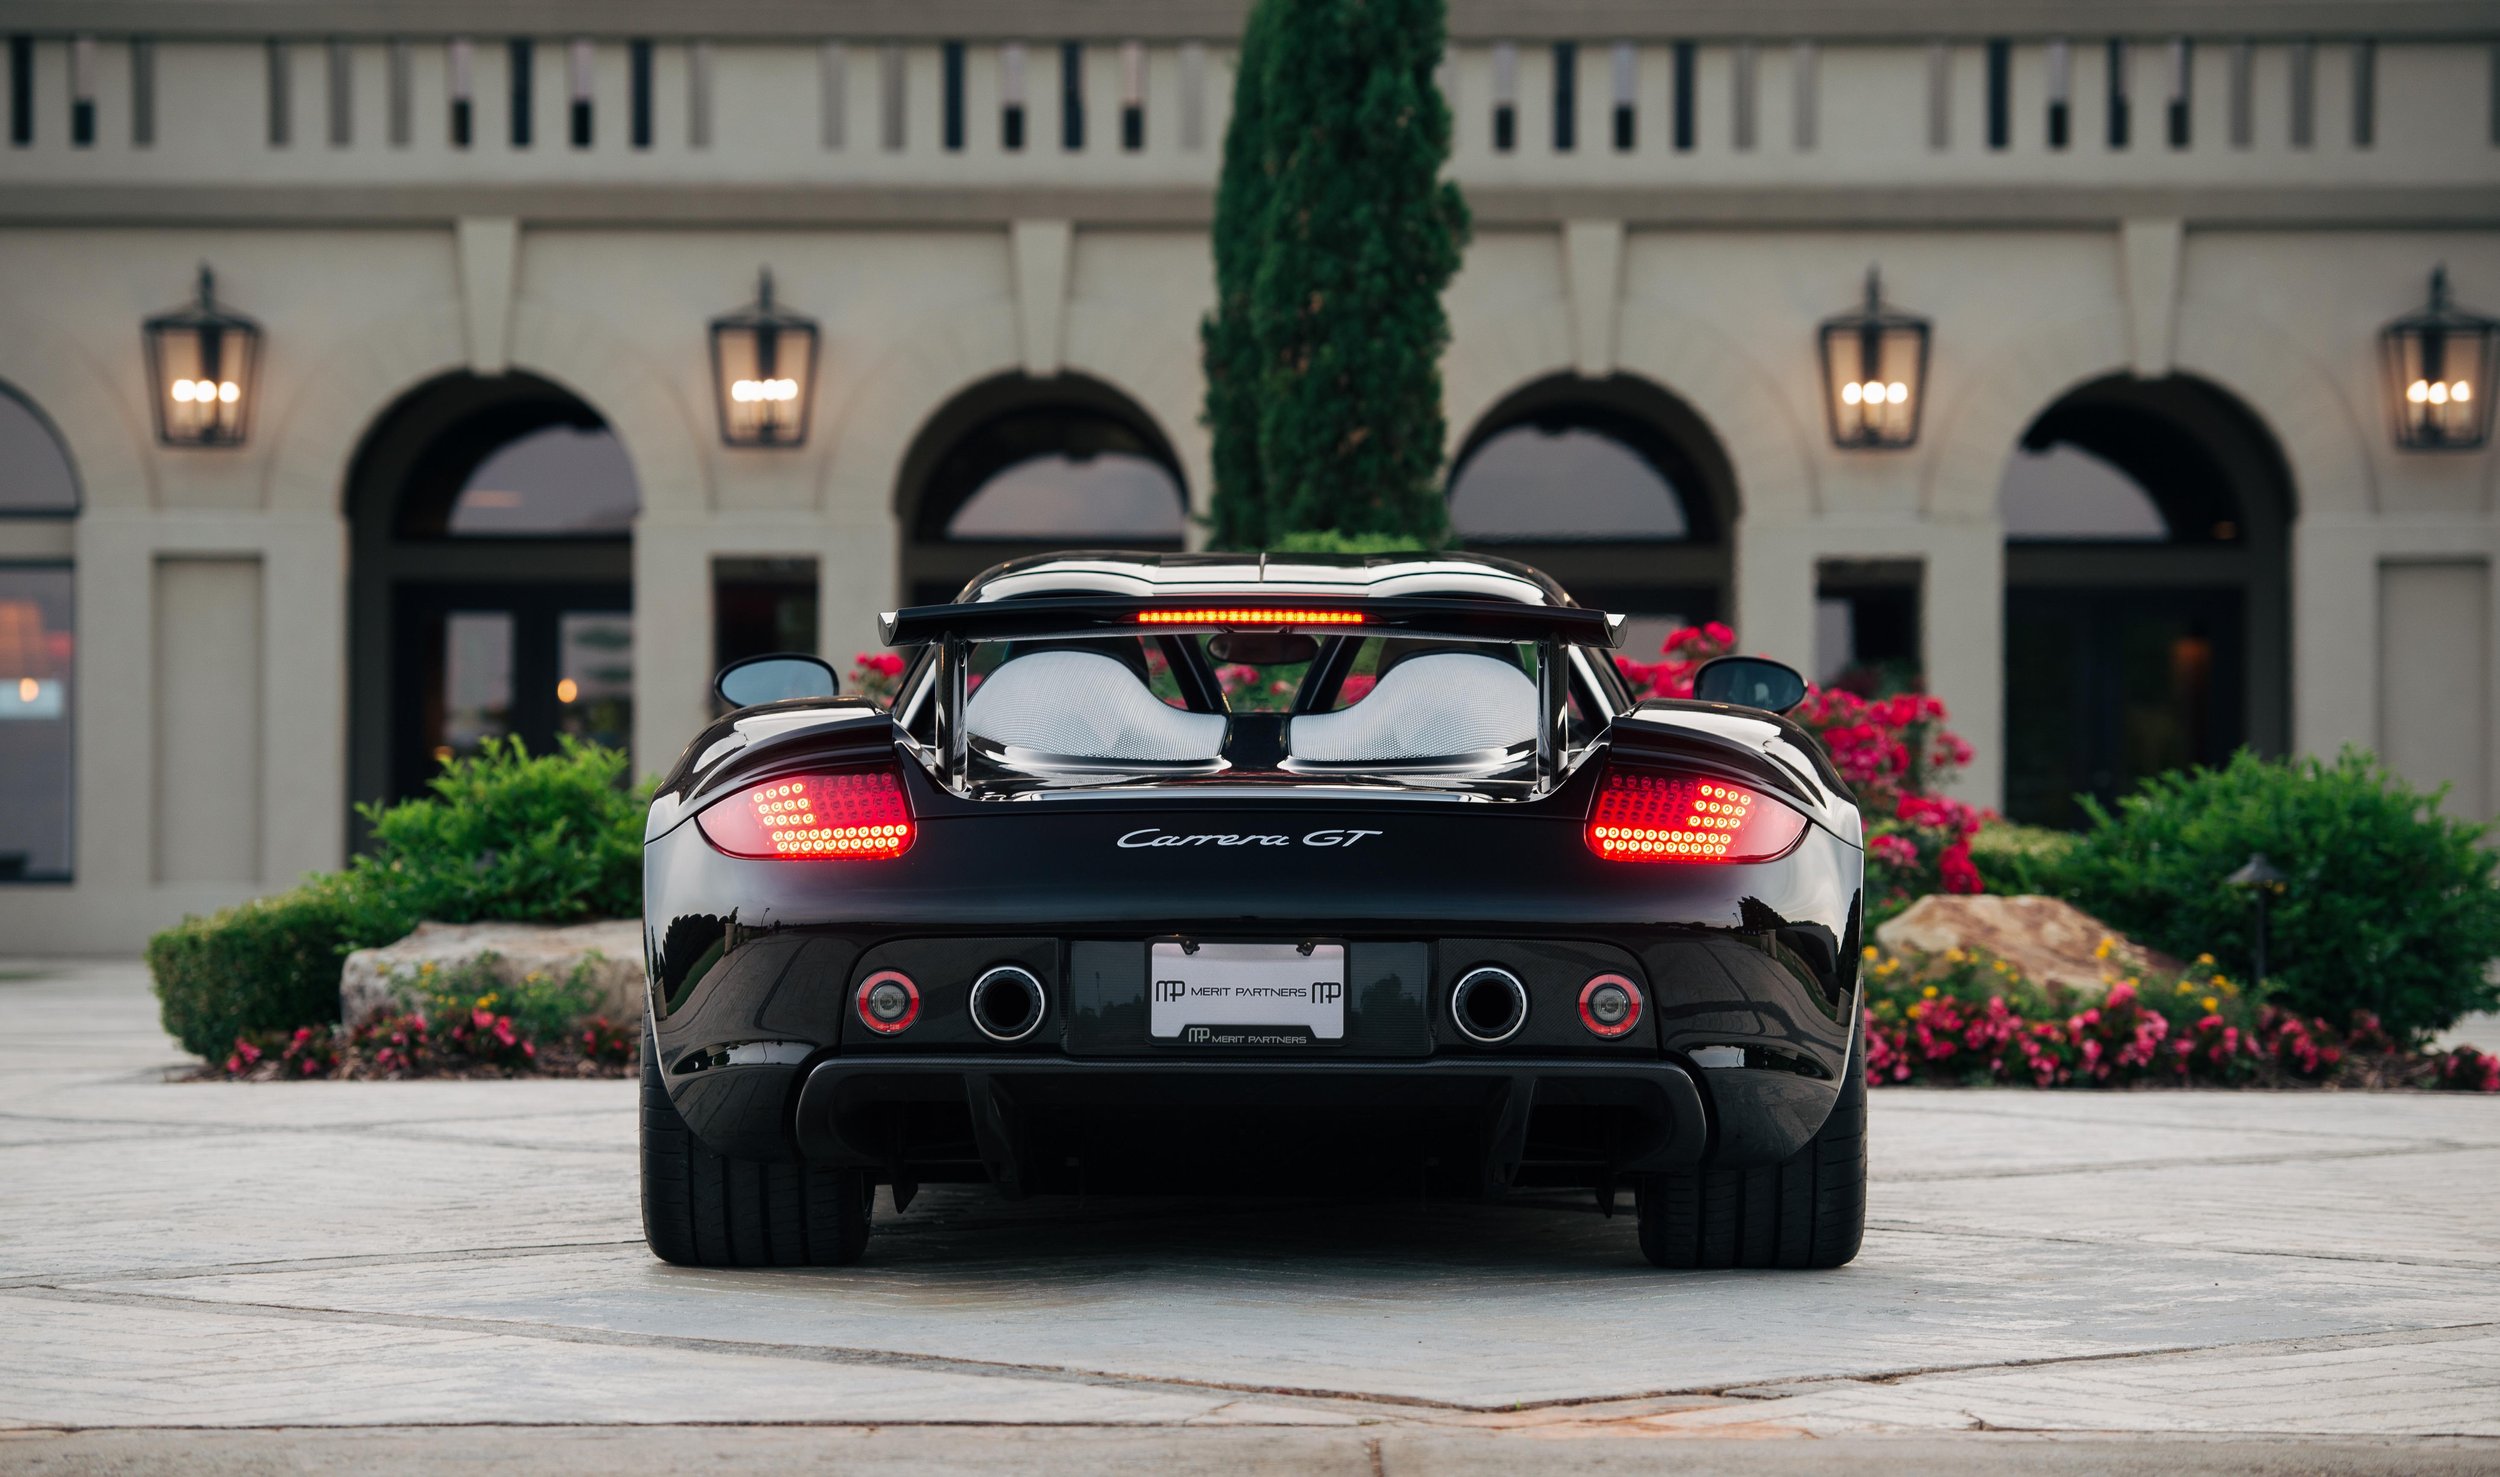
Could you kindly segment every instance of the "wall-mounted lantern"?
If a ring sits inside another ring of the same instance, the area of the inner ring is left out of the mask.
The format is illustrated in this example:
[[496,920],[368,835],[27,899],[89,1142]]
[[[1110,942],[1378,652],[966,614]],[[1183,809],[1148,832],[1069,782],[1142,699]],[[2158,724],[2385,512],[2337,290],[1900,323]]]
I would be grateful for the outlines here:
[[148,319],[142,325],[158,441],[179,446],[236,446],[245,441],[256,394],[256,371],[261,332],[258,324],[215,303],[211,268],[200,266],[195,303]]
[[1928,320],[1884,305],[1877,271],[1869,269],[1862,309],[1824,320],[1819,335],[1829,427],[1834,444],[1838,447],[1896,449],[1913,445],[1918,433],[1931,328]]
[[2500,340],[2500,322],[2456,308],[2450,303],[2444,266],[2431,274],[2429,305],[2422,311],[2393,320],[2382,332],[2384,359],[2398,446],[2409,449],[2472,449],[2485,445],[2491,428],[2490,392]]
[[797,446],[805,440],[813,397],[818,331],[815,320],[775,305],[769,269],[760,272],[757,299],[752,305],[713,320],[710,325],[713,371],[723,441],[732,446]]

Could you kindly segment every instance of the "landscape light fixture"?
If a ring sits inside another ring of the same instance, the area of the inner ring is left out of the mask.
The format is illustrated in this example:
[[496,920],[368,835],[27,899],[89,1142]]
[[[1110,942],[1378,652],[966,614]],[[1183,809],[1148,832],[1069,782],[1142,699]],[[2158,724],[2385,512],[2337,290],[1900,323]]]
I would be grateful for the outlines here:
[[239,446],[245,441],[256,393],[256,372],[261,331],[257,323],[216,303],[212,270],[204,262],[199,269],[195,303],[144,320],[143,332],[158,441],[173,446]]
[[1897,449],[1911,446],[1917,438],[1931,330],[1930,320],[1889,307],[1882,301],[1879,273],[1869,268],[1862,308],[1827,319],[1818,328],[1829,429],[1834,445],[1846,449]]
[[2268,912],[2271,899],[2285,889],[2289,879],[2270,863],[2264,852],[2251,853],[2247,862],[2224,878],[2225,885],[2252,895],[2256,911],[2253,956],[2252,984],[2261,988],[2266,977]]
[[2444,266],[2432,271],[2428,307],[2390,322],[2380,334],[2398,446],[2405,449],[2475,449],[2487,444],[2491,425],[2490,390],[2500,338],[2500,322],[2452,306]]
[[710,324],[711,353],[722,436],[727,445],[787,447],[803,444],[807,432],[817,354],[818,326],[813,319],[776,306],[769,269],[760,270],[755,303],[715,319]]

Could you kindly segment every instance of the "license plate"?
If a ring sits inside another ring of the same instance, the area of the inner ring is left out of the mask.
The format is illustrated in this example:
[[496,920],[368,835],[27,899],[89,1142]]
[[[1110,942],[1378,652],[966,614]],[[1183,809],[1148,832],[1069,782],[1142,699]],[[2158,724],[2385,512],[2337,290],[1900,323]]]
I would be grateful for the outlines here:
[[1150,1034],[1156,1040],[1175,1044],[1215,1046],[1288,1046],[1343,1039],[1345,1020],[1345,945],[1337,944],[1198,943],[1155,942],[1150,950]]

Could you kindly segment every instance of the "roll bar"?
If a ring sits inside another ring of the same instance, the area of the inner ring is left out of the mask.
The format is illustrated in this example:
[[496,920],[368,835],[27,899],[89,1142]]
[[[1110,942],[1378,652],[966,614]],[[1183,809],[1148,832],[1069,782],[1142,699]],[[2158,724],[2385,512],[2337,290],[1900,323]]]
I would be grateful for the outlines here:
[[1623,642],[1623,616],[1579,607],[1531,605],[1501,600],[1435,597],[1355,598],[1213,591],[1155,596],[1047,596],[902,608],[880,616],[881,635],[888,646],[936,646],[933,746],[940,782],[959,792],[966,782],[970,755],[964,719],[968,701],[968,649],[973,642],[1167,635],[1232,630],[1305,629],[1339,635],[1373,635],[1495,643],[1534,642],[1538,649],[1535,775],[1540,790],[1559,781],[1563,767],[1569,684],[1564,672],[1565,648],[1574,645],[1613,649]]

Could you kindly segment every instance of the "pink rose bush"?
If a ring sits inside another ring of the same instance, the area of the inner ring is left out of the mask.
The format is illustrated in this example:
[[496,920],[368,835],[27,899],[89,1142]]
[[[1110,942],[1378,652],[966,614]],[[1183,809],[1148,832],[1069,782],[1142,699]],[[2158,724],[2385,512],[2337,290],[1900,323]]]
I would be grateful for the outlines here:
[[2198,1085],[2429,1087],[2500,1093],[2500,1058],[2466,1046],[2440,1055],[2405,1051],[2368,1011],[2357,1011],[2342,1026],[2267,1003],[2225,976],[2205,955],[2172,981],[2113,978],[2097,999],[2027,980],[2007,962],[1959,949],[1937,956],[1897,956],[1869,947],[1863,957],[1867,1067],[1871,1084],[2012,1084],[2044,1088]]
[[517,1027],[512,1017],[481,1006],[460,1012],[446,1025],[422,1011],[382,1011],[354,1027],[325,1025],[237,1038],[230,1055],[203,1075],[241,1080],[393,1080],[433,1076],[523,1076],[527,1075],[626,1076],[638,1070],[640,1032],[597,1016],[567,1038],[542,1044]]
[[859,652],[855,654],[848,676],[848,684],[851,690],[884,705],[891,705],[905,666],[904,658],[898,653]]

